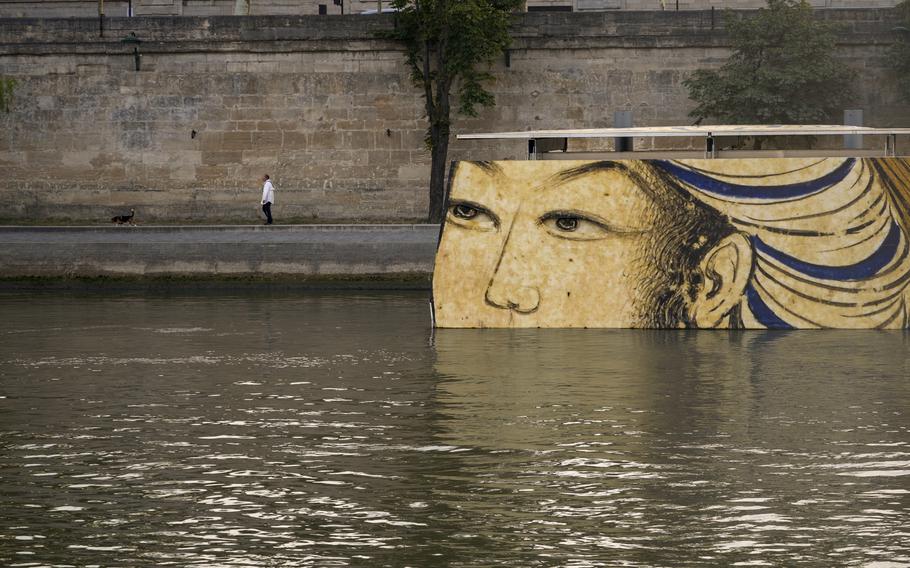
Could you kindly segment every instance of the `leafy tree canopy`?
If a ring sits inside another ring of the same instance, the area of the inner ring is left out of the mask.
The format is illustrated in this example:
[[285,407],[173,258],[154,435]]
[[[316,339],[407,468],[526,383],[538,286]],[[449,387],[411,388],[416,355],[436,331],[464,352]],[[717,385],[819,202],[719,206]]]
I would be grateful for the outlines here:
[[430,221],[439,221],[442,216],[446,162],[454,97],[456,112],[475,117],[479,106],[495,105],[494,95],[483,86],[494,79],[488,65],[507,48],[510,42],[509,28],[513,12],[522,4],[522,0],[392,0],[391,5],[397,9],[395,30],[387,35],[403,43],[413,82],[424,94],[426,114],[429,125],[426,140],[432,155],[430,187]]
[[0,111],[6,112],[10,112],[10,107],[14,91],[17,84],[16,79],[0,77]]
[[835,45],[835,31],[832,26],[814,18],[812,9],[805,0],[768,0],[768,6],[753,15],[737,16],[728,11],[726,21],[734,52],[725,64],[717,70],[698,70],[684,82],[690,97],[697,105],[689,114],[700,121],[709,118],[732,124],[803,124],[827,122],[841,110],[852,92],[849,69],[833,57]]
[[448,105],[447,99],[453,88],[457,88],[458,112],[470,116],[476,116],[478,106],[489,106],[496,103],[492,93],[484,88],[484,83],[493,80],[493,76],[484,68],[510,44],[509,26],[512,12],[521,4],[523,0],[392,0],[391,5],[398,10],[394,38],[404,43],[407,49],[407,60],[414,83],[423,90],[427,98],[428,118],[433,122],[448,123],[447,117],[435,116]]

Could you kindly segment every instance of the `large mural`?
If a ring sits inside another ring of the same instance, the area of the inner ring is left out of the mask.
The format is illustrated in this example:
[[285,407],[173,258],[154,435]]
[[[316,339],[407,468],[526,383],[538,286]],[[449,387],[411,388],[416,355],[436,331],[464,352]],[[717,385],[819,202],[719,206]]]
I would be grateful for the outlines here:
[[454,166],[433,281],[435,323],[439,327],[776,328],[907,328],[910,269],[907,232],[910,225],[910,158],[755,158],[751,159],[680,160],[458,162]]

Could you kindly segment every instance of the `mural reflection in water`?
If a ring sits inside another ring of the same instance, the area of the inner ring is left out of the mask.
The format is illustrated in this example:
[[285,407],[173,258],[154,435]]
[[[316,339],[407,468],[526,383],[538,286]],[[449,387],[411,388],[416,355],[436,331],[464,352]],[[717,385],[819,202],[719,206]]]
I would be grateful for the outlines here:
[[906,367],[907,333],[879,334],[870,345],[867,331],[773,332],[624,331],[612,330],[439,330],[436,337],[437,413],[436,435],[441,445],[460,449],[449,457],[460,466],[446,477],[461,484],[459,491],[441,490],[435,498],[476,535],[478,551],[491,558],[510,550],[530,566],[529,556],[564,564],[633,566],[793,564],[820,561],[835,565],[907,558],[902,526],[906,517],[906,386],[896,371]]

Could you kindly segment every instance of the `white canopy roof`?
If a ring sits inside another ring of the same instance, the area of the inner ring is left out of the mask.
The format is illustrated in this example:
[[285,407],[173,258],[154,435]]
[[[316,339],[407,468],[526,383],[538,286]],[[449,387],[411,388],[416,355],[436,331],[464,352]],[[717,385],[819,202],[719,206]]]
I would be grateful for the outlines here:
[[524,140],[552,138],[600,138],[623,137],[705,137],[732,136],[763,136],[848,135],[852,134],[871,135],[910,135],[910,128],[880,128],[840,125],[702,125],[698,126],[676,126],[554,130],[532,130],[517,132],[458,134],[456,139],[467,140],[494,139],[520,139]]

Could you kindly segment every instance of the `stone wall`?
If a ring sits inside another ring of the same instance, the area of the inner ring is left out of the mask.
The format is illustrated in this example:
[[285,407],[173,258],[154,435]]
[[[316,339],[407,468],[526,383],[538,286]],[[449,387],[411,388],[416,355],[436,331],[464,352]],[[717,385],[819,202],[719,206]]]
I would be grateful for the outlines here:
[[[112,215],[136,207],[139,222],[188,220],[241,222],[257,220],[260,175],[271,174],[277,188],[276,221],[413,221],[425,217],[429,155],[423,143],[425,128],[421,95],[411,84],[400,47],[376,36],[393,24],[390,16],[273,17],[160,17],[108,19],[104,37],[99,37],[98,19],[4,20],[0,24],[0,74],[18,81],[11,112],[0,117],[0,217],[8,222],[105,221]],[[472,119],[457,119],[454,132],[612,126],[613,111],[633,110],[636,126],[685,124],[691,106],[681,82],[694,68],[719,66],[730,52],[721,20],[706,12],[528,13],[515,23],[515,42],[507,57],[495,64],[497,106]],[[910,108],[897,104],[887,76],[886,53],[893,38],[891,10],[830,10],[820,15],[843,24],[838,55],[856,71],[858,94],[851,107],[865,109],[867,125],[910,125]],[[524,143],[453,143],[451,159],[506,159],[523,157]],[[136,70],[132,46],[119,41],[132,32],[142,41],[140,71]]]
[[[327,14],[355,14],[369,10],[388,9],[391,0],[343,0],[343,8],[332,0],[131,0],[104,0],[105,14],[110,17],[126,17],[131,6],[135,16],[160,15],[200,16],[231,15],[306,15],[319,14],[321,9]],[[525,0],[529,8],[569,8],[574,11],[632,10],[660,10],[757,9],[767,5],[767,0]],[[0,0],[0,17],[91,17],[98,15],[98,2],[94,0]],[[807,0],[815,8],[863,8],[894,7],[900,0]]]
[[[718,9],[749,10],[762,8],[767,6],[767,0],[528,0],[528,6],[569,6],[575,11],[628,10],[695,10]],[[815,8],[863,8],[892,7],[898,4],[899,0],[808,0],[809,4]]]

